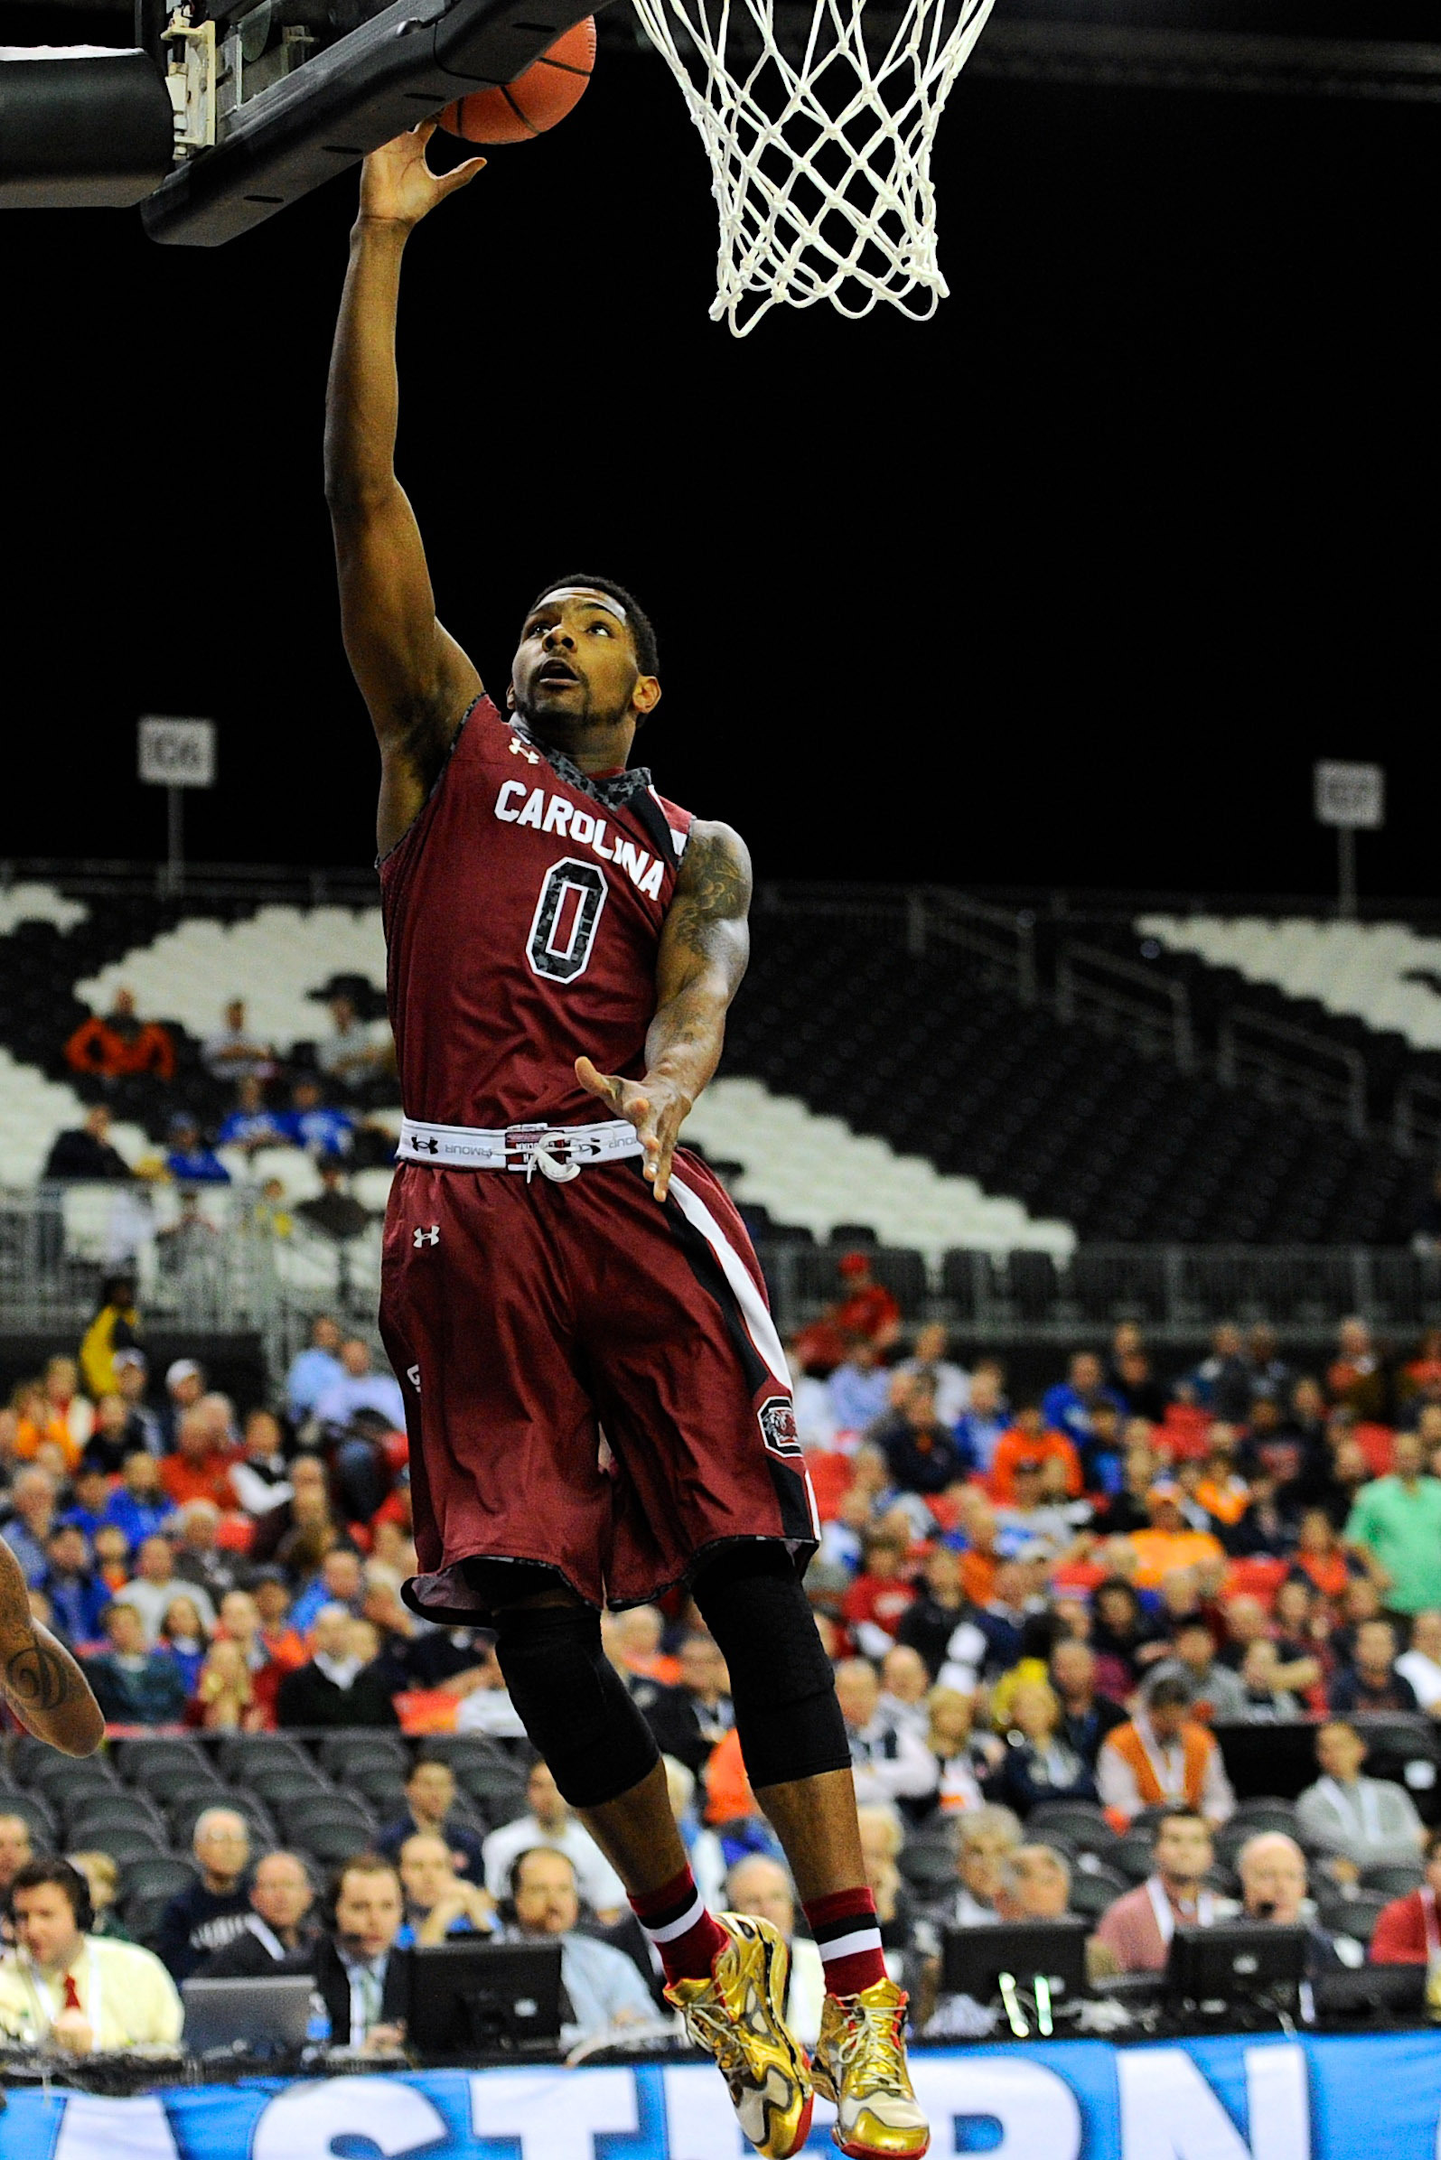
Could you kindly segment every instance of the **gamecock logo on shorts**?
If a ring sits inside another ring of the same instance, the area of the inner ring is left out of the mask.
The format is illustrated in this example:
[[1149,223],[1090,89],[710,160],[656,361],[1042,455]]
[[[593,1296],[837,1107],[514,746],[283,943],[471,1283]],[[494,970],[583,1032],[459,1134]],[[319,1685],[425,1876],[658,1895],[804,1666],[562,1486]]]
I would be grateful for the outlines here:
[[800,1460],[802,1456],[793,1406],[789,1397],[777,1396],[765,1400],[757,1413],[766,1450],[783,1460]]

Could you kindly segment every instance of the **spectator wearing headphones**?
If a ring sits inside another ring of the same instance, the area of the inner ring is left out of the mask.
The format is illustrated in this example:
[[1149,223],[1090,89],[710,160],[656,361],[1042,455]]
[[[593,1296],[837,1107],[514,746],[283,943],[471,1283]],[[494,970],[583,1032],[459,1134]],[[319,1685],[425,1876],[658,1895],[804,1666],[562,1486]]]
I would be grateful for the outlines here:
[[10,1893],[16,1946],[0,1962],[0,2028],[18,2044],[83,2057],[100,2051],[173,2051],[179,2040],[184,2016],[175,1986],[160,1960],[139,1945],[94,1935],[90,1890],[83,1874],[68,1862],[58,1860],[34,1860],[16,1874]]
[[315,1948],[315,1984],[329,2018],[331,2044],[375,2054],[393,2053],[402,2045],[410,2013],[411,1955],[397,1944],[404,1921],[404,1893],[396,1865],[377,1854],[361,1854],[340,1868],[333,1886],[333,1928]]

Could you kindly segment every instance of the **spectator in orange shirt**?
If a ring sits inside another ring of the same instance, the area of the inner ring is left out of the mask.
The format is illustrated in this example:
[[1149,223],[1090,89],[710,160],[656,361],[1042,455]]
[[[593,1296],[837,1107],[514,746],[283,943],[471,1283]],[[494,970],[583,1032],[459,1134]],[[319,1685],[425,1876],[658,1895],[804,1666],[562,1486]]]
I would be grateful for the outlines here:
[[287,1623],[292,1600],[282,1569],[276,1567],[262,1567],[251,1576],[251,1592],[260,1620],[257,1642],[266,1655],[284,1671],[298,1669],[308,1661],[309,1651],[299,1633]]
[[81,1452],[74,1440],[67,1419],[48,1401],[43,1384],[37,1379],[19,1383],[12,1396],[11,1405],[15,1418],[12,1453],[22,1462],[36,1462],[43,1448],[57,1449],[60,1467],[67,1473],[74,1470]]
[[137,1016],[134,995],[126,988],[117,989],[110,1014],[104,1018],[93,1014],[76,1029],[65,1046],[66,1060],[76,1071],[111,1080],[149,1073],[164,1084],[174,1080],[175,1052],[168,1030],[154,1022],[141,1022]]
[[1339,1600],[1346,1591],[1352,1576],[1336,1529],[1324,1509],[1314,1508],[1306,1510],[1301,1519],[1293,1565],[1303,1571],[1321,1594],[1328,1599]]
[[1441,1328],[1431,1328],[1424,1333],[1418,1346],[1417,1357],[1404,1367],[1398,1389],[1403,1402],[1409,1404],[1414,1396],[1428,1390],[1434,1390],[1441,1385]]
[[177,1429],[177,1451],[160,1463],[160,1480],[168,1497],[177,1509],[196,1499],[209,1501],[225,1513],[235,1510],[237,1502],[229,1473],[237,1455],[232,1446],[218,1442],[216,1422],[203,1402],[183,1414]]
[[1181,1514],[1181,1490],[1173,1480],[1162,1479],[1152,1486],[1146,1497],[1150,1527],[1131,1533],[1129,1540],[1137,1559],[1135,1582],[1142,1589],[1158,1588],[1165,1576],[1175,1570],[1210,1565],[1225,1565],[1225,1553],[1219,1541],[1212,1533],[1189,1528]]
[[1067,1497],[1075,1498],[1082,1492],[1082,1474],[1076,1449],[1071,1440],[1058,1430],[1045,1428],[1039,1406],[1033,1401],[1023,1403],[1016,1411],[1013,1425],[999,1439],[988,1482],[990,1495],[998,1505],[1013,1506],[1017,1498],[1015,1475],[1017,1462],[1023,1460],[1042,1464],[1051,1459],[1063,1464]]
[[1236,1435],[1233,1427],[1219,1423],[1211,1428],[1208,1450],[1195,1490],[1195,1499],[1214,1523],[1229,1529],[1238,1524],[1251,1500],[1250,1487],[1236,1469]]
[[983,1493],[977,1487],[968,1485],[956,1492],[958,1526],[967,1543],[961,1555],[961,1582],[968,1600],[977,1607],[987,1606],[994,1595],[996,1575],[1002,1560],[997,1548],[999,1524]]

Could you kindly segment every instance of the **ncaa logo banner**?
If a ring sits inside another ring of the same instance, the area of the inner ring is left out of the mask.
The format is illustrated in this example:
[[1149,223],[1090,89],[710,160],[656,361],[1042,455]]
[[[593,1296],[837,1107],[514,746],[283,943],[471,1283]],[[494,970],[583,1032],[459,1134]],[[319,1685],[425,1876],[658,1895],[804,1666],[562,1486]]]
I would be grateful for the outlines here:
[[[1118,2048],[1095,2040],[914,2054],[917,2092],[931,2117],[935,2160],[982,2153],[1004,2160],[1437,2160],[1441,2099],[1441,2036],[1282,2039],[1253,2036]],[[0,2123],[0,2160],[372,2160],[701,2160],[744,2160],[748,2153],[713,2067],[650,2063],[632,2067],[510,2069],[164,2089],[126,2100],[12,2085]],[[831,2111],[819,2103],[807,2154],[831,2154]]]

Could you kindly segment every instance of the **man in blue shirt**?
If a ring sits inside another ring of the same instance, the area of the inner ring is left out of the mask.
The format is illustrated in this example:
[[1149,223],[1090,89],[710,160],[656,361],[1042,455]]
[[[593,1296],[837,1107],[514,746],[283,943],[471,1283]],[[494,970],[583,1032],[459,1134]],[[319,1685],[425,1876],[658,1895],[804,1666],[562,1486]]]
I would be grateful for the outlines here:
[[49,1602],[55,1627],[72,1647],[97,1640],[102,1632],[102,1616],[112,1597],[108,1587],[91,1571],[89,1549],[83,1532],[73,1523],[59,1523],[47,1541],[47,1568],[38,1586]]
[[992,1367],[980,1364],[972,1374],[969,1406],[960,1416],[954,1428],[958,1446],[966,1459],[984,1475],[989,1475],[999,1441],[1010,1422],[998,1372]]
[[55,1482],[48,1471],[40,1465],[26,1467],[17,1473],[10,1494],[13,1512],[0,1531],[19,1564],[29,1589],[38,1586],[48,1565],[47,1544],[54,1521]]
[[147,1449],[139,1448],[126,1458],[122,1471],[122,1484],[109,1496],[102,1520],[123,1530],[133,1555],[145,1540],[155,1534],[173,1511],[171,1502],[161,1483],[157,1459]]
[[343,1427],[349,1425],[357,1412],[366,1409],[378,1411],[397,1432],[405,1430],[404,1405],[399,1385],[392,1375],[373,1372],[368,1344],[354,1336],[341,1343],[339,1357],[343,1374],[316,1400],[315,1413],[323,1425]]
[[170,1122],[166,1168],[170,1176],[183,1186],[204,1183],[230,1183],[229,1174],[202,1137],[196,1120],[187,1114],[177,1114]]
[[250,1152],[262,1147],[285,1144],[288,1137],[279,1119],[266,1107],[262,1083],[255,1076],[247,1075],[238,1082],[236,1106],[220,1126],[218,1144],[236,1146]]
[[296,1355],[289,1369],[286,1380],[287,1405],[292,1419],[298,1427],[314,1413],[321,1396],[345,1378],[345,1370],[340,1361],[341,1330],[330,1314],[319,1314],[312,1320],[310,1345]]
[[505,1932],[508,1940],[536,1942],[559,1941],[562,1949],[562,1986],[571,2014],[562,2025],[561,2044],[568,2049],[582,2040],[615,2028],[653,2020],[656,2011],[649,1990],[636,1965],[621,1950],[576,1931],[580,1908],[573,1866],[567,1855],[550,1846],[531,1848],[517,1857],[509,1873],[514,1922]]
[[1119,1418],[1125,1406],[1105,1385],[1101,1361],[1094,1353],[1082,1351],[1071,1356],[1068,1380],[1054,1385],[1043,1398],[1042,1413],[1045,1424],[1064,1433],[1070,1438],[1083,1462],[1087,1459],[1092,1436],[1092,1414],[1100,1404],[1108,1404]]
[[77,1527],[88,1545],[107,1518],[105,1512],[110,1493],[109,1481],[104,1471],[95,1464],[82,1461],[72,1478],[72,1503],[59,1517],[60,1524]]
[[284,1135],[291,1143],[316,1155],[348,1155],[353,1148],[354,1121],[348,1112],[324,1105],[320,1084],[312,1078],[301,1078],[293,1085],[291,1110],[281,1114],[277,1122]]

